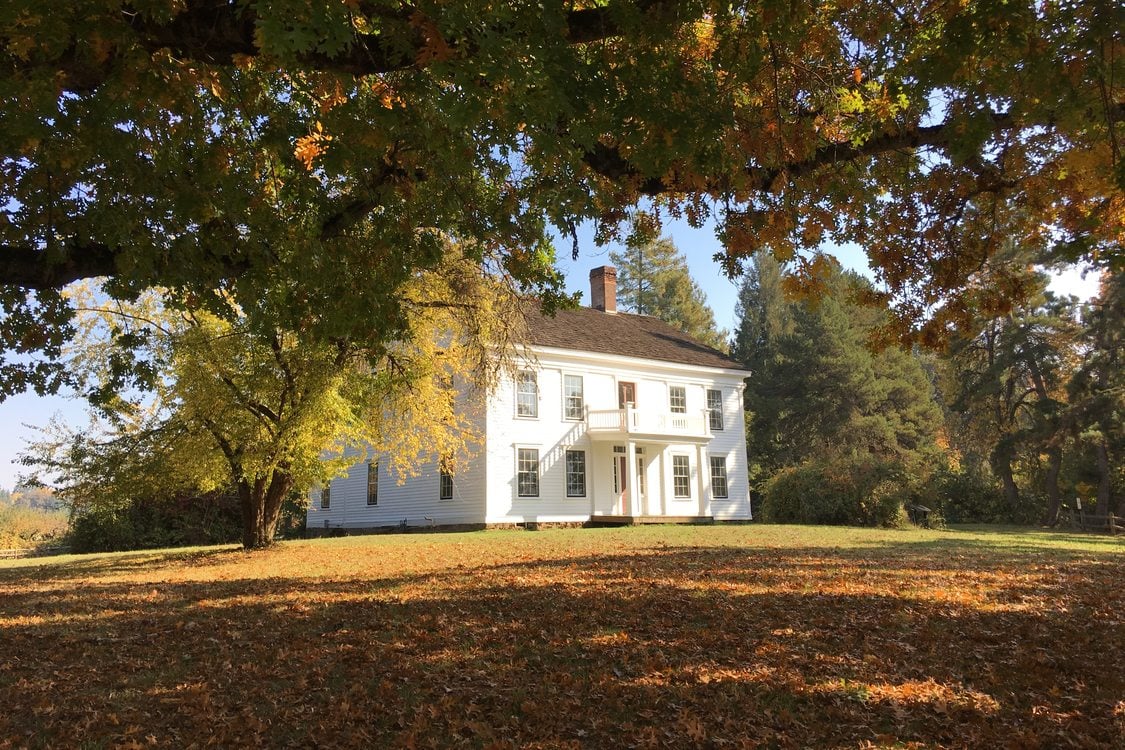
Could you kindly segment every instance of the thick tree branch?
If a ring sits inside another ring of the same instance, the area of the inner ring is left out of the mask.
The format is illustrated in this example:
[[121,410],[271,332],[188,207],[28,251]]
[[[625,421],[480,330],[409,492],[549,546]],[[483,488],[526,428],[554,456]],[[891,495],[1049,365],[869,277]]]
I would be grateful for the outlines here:
[[[911,127],[874,137],[858,145],[840,144],[822,146],[805,158],[768,168],[748,166],[745,171],[751,179],[751,188],[762,192],[771,190],[778,179],[783,177],[794,178],[810,174],[823,167],[844,163],[897,150],[948,146],[954,136],[950,123],[942,123],[930,126]],[[641,194],[652,196],[667,193],[684,192],[683,188],[657,177],[646,177],[635,169],[616,147],[598,143],[584,158],[585,163],[596,173],[613,181],[638,180]],[[1000,132],[1017,127],[1015,119],[1009,113],[992,113],[994,131]],[[713,180],[706,185],[705,192],[716,195],[723,193],[721,181]]]
[[[169,19],[155,19],[146,13],[139,13],[126,6],[122,11],[124,21],[135,35],[135,43],[139,48],[151,53],[167,49],[177,58],[215,65],[229,65],[236,56],[257,57],[263,53],[257,46],[256,35],[261,20],[253,3],[235,3],[228,0],[186,0],[177,14]],[[408,7],[398,10],[361,3],[356,13],[376,19],[383,26],[397,26],[400,34],[353,35],[347,48],[338,52],[327,53],[314,50],[298,53],[295,61],[304,67],[359,76],[385,73],[415,67],[428,42],[425,31],[433,30],[433,21],[421,17]],[[27,67],[52,67],[66,76],[68,90],[90,92],[109,76],[120,49],[96,61],[91,54],[85,39],[76,39],[71,46],[49,60],[32,61]],[[617,7],[624,0],[617,0],[605,6],[568,11],[562,35],[569,44],[585,44],[617,36],[623,32]],[[674,0],[642,0],[632,4],[649,18],[667,8],[673,17],[678,3]],[[447,40],[445,45],[460,57],[471,57],[475,50],[472,43]],[[490,30],[495,34],[511,34],[513,30],[500,27]]]
[[118,250],[102,243],[76,241],[66,244],[61,250],[52,252],[30,246],[0,245],[0,284],[39,290],[63,287],[76,280],[101,276],[112,276],[116,271],[116,261]]

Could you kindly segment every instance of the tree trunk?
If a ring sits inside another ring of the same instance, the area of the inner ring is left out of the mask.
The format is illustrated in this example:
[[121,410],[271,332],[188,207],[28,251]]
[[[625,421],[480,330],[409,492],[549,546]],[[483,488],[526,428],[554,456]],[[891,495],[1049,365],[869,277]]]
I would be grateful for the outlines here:
[[1048,448],[1048,466],[1045,481],[1048,498],[1048,505],[1043,524],[1053,528],[1058,523],[1061,500],[1058,481],[1062,458],[1062,449],[1056,446]]
[[282,504],[293,486],[293,478],[283,469],[275,469],[267,480],[264,476],[251,482],[243,480],[238,485],[243,524],[243,532],[242,541],[245,549],[265,548],[273,544]]
[[1004,496],[1011,521],[1018,521],[1020,511],[1020,499],[1018,486],[1015,481],[1011,465],[1011,452],[1005,441],[1003,441],[993,449],[991,460],[993,470],[1001,479],[1003,486]]

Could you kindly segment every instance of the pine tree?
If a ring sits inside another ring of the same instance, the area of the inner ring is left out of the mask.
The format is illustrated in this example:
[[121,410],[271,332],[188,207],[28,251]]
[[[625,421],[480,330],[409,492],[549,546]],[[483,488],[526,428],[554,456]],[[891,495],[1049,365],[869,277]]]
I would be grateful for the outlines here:
[[740,322],[734,342],[736,355],[751,371],[746,393],[748,415],[748,454],[763,480],[785,467],[832,456],[865,455],[917,472],[937,455],[936,438],[941,426],[941,413],[933,397],[931,384],[918,358],[913,353],[893,348],[874,352],[868,345],[870,332],[883,315],[851,301],[869,283],[858,277],[837,272],[830,280],[827,295],[816,300],[786,300],[782,293],[778,265],[769,256],[759,256],[744,283],[739,304]]
[[617,302],[623,311],[657,317],[713,348],[726,350],[729,332],[717,329],[713,312],[707,305],[703,291],[691,277],[686,260],[669,237],[647,242],[630,242],[624,251],[611,251],[609,256],[617,271]]

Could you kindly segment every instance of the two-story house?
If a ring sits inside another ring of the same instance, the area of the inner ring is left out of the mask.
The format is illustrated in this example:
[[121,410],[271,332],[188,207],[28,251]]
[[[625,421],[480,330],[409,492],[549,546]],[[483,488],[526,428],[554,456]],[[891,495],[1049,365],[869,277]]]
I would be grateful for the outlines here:
[[499,385],[476,415],[482,445],[456,477],[439,470],[436,461],[417,477],[399,483],[376,459],[357,466],[312,497],[307,519],[309,529],[378,527],[398,525],[490,525],[645,520],[750,520],[742,392],[748,372],[726,355],[700,343],[654,317],[615,312],[616,272],[611,266],[591,271],[591,307],[538,317],[529,322],[529,357],[513,377]]

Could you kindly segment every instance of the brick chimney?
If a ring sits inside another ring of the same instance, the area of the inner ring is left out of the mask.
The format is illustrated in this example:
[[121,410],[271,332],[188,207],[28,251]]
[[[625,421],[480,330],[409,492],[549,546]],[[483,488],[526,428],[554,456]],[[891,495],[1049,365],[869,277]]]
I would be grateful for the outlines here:
[[591,308],[610,313],[616,313],[616,269],[612,266],[604,266],[593,269],[590,273],[591,293]]

